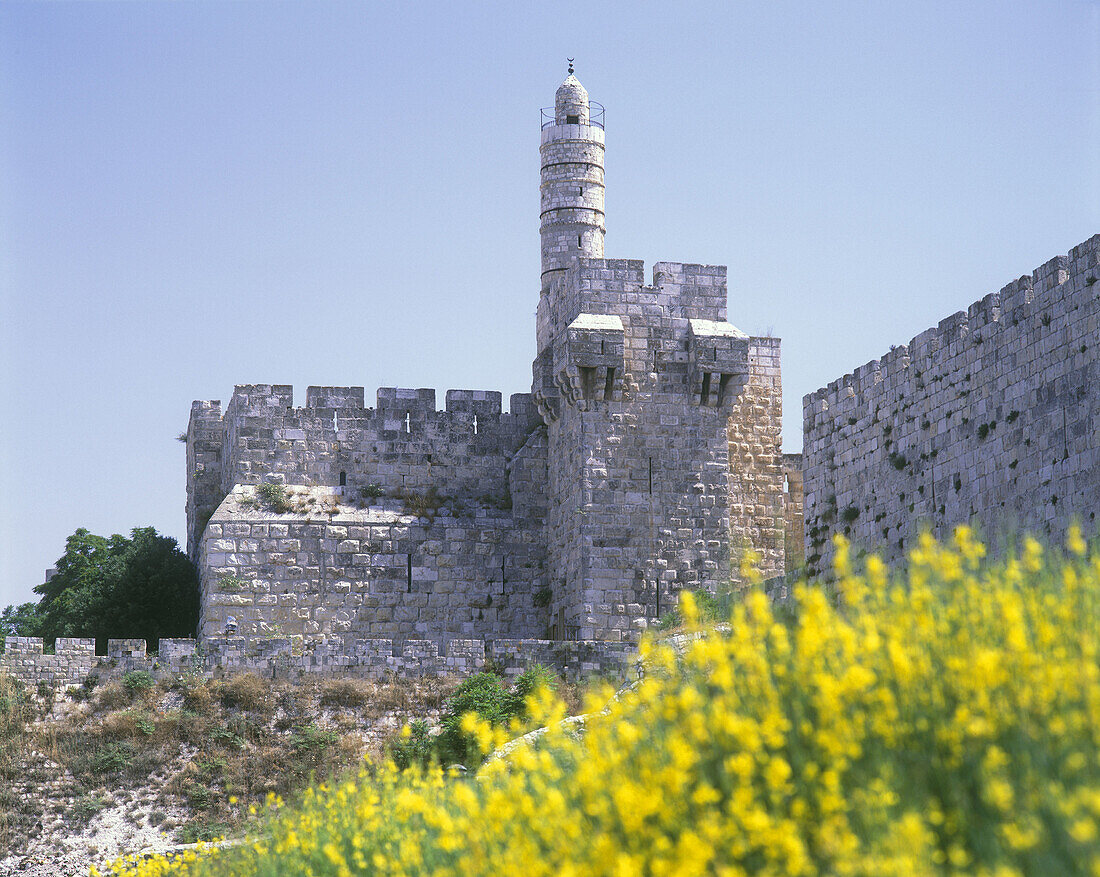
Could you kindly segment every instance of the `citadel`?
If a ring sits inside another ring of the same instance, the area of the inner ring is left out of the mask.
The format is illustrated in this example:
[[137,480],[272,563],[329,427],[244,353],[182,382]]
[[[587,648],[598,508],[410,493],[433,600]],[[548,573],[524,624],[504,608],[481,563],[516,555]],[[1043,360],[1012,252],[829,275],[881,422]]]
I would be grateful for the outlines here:
[[[380,388],[369,408],[363,387],[309,387],[300,406],[290,385],[238,385],[224,411],[218,401],[193,402],[187,434],[187,550],[199,569],[202,592],[199,640],[162,641],[157,666],[260,670],[424,673],[471,672],[491,662],[513,673],[534,659],[570,674],[622,671],[640,635],[675,604],[679,591],[738,584],[741,559],[751,552],[762,575],[781,593],[787,571],[827,564],[830,534],[842,529],[858,543],[900,554],[921,524],[942,532],[948,524],[977,519],[993,531],[1003,521],[1054,535],[1076,518],[1092,528],[1100,498],[1100,359],[1100,234],[891,352],[804,398],[804,456],[781,453],[780,339],[747,335],[727,320],[726,267],[660,262],[647,279],[642,261],[604,258],[604,113],[569,69],[541,128],[541,274],[531,392],[503,399],[489,390],[447,390],[442,410],[432,389]],[[57,656],[43,655],[41,641],[10,638],[0,666],[26,678],[79,682],[96,661],[93,640],[58,640]],[[142,641],[112,640],[108,657],[123,667],[155,666]]]

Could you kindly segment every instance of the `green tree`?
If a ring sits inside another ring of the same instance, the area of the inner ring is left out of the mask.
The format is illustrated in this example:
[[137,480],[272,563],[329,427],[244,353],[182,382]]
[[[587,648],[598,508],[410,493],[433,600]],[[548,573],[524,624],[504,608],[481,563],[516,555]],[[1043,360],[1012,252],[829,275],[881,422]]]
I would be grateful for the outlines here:
[[0,647],[7,636],[38,636],[38,627],[39,621],[36,604],[30,602],[22,604],[6,606],[0,613]]
[[145,638],[151,647],[160,637],[193,636],[197,625],[199,605],[198,581],[195,568],[173,538],[158,535],[153,527],[133,529],[130,539],[117,534],[105,539],[80,528],[66,540],[66,553],[58,560],[56,574],[33,590],[42,597],[36,607],[36,633],[52,643],[59,636],[97,637],[97,647],[103,649],[107,638]]

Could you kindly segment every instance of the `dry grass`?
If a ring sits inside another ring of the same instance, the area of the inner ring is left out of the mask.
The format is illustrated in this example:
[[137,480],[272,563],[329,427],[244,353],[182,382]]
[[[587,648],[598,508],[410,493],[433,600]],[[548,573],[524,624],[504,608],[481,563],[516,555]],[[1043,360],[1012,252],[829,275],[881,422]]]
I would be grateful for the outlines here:
[[[76,826],[95,815],[97,801],[123,800],[133,789],[147,817],[134,805],[135,819],[152,819],[184,840],[237,829],[251,804],[261,804],[270,792],[291,800],[311,782],[329,779],[351,768],[366,754],[380,758],[401,725],[438,709],[458,684],[455,680],[376,681],[359,679],[308,679],[297,682],[274,681],[252,674],[241,674],[222,679],[187,677],[145,688],[128,687],[121,681],[86,687],[71,698],[82,703],[67,718],[41,721],[44,708],[57,696],[50,692],[24,692],[10,680],[0,677],[0,856],[22,847],[51,813],[60,814]],[[191,816],[183,821],[165,816],[164,809],[183,807]],[[41,753],[37,774],[29,767],[31,751]]]
[[356,679],[346,678],[325,680],[321,686],[319,702],[322,707],[348,707],[361,708],[372,702],[376,693],[376,685],[372,682]]
[[231,709],[236,708],[267,715],[273,710],[274,702],[270,682],[253,673],[242,673],[219,681],[213,684],[222,706]]

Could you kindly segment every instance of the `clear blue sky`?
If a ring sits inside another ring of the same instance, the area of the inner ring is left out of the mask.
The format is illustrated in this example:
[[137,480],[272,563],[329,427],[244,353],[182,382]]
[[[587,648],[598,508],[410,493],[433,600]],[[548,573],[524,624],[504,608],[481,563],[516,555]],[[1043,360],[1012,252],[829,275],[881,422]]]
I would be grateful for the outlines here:
[[184,540],[185,450],[177,441],[193,399],[228,399],[236,382],[294,383],[298,401],[311,384],[415,387],[529,390],[538,289],[538,108],[550,104],[569,55],[592,96],[607,106],[607,256],[728,264],[731,321],[746,331],[782,337],[786,449],[801,448],[801,397],[1100,231],[1100,6],[1095,0],[1016,2],[511,3],[3,3],[0,7],[0,406],[0,605],[25,600],[78,526],[105,535],[147,525]]

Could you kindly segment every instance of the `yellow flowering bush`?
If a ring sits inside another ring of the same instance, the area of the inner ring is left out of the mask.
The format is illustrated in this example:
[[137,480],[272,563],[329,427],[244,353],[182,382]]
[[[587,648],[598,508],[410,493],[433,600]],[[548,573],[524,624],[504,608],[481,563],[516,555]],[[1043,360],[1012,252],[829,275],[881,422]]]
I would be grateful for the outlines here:
[[[843,539],[836,543],[836,601],[815,585],[797,588],[794,611],[777,617],[764,594],[752,592],[734,608],[729,632],[699,636],[679,655],[667,642],[645,641],[646,678],[606,706],[594,698],[582,735],[561,724],[562,709],[545,690],[533,696],[530,707],[550,728],[538,742],[489,761],[474,779],[364,765],[358,776],[310,791],[296,808],[274,808],[256,839],[234,849],[191,855],[188,861],[115,865],[116,875],[438,874],[607,875],[1031,875],[1100,874],[1100,557],[1090,556],[1078,530],[1071,531],[1065,553],[1056,557],[1029,539],[1016,555],[993,565],[969,528],[960,528],[949,545],[922,537],[904,574],[893,574],[876,557],[857,564]],[[463,727],[486,748],[500,744],[503,733],[471,717]],[[689,596],[680,607],[689,625],[699,610]]]

